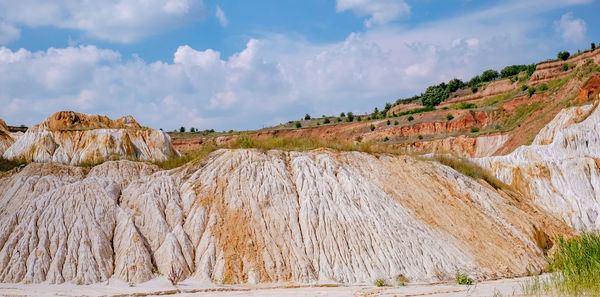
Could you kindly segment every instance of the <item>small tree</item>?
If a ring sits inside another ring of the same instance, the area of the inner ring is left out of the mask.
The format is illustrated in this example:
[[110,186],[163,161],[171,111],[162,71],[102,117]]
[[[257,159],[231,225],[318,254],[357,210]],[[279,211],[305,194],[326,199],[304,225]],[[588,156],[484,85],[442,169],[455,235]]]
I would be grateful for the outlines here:
[[352,112],[348,112],[347,114],[347,118],[349,122],[352,122],[354,120],[354,116]]
[[194,133],[195,131],[196,133],[196,130],[193,126],[191,129],[190,127],[190,132]]
[[300,122],[298,121],[295,122],[295,127],[297,128],[301,128],[302,126]]
[[408,117],[407,120],[410,122],[414,120],[414,118],[412,115]]
[[394,121],[394,125],[399,125],[399,122],[398,121]]
[[346,116],[344,112],[341,112],[340,115],[340,117],[345,117]]
[[373,131],[375,130],[375,127],[372,123],[370,126],[370,130]]
[[323,122],[325,124],[329,124],[330,122],[329,118],[325,118]]
[[499,77],[499,73],[495,70],[490,69],[483,72],[481,76],[481,80],[484,82],[488,82],[496,79]]
[[338,121],[336,122],[342,122],[342,120],[339,116],[336,120]]
[[184,133],[186,131],[185,127],[181,126],[183,127],[180,127],[179,131],[182,133]]
[[450,113],[449,112],[446,116],[446,119],[449,121],[453,119],[455,117]]
[[426,91],[421,97],[422,104],[426,106],[436,106],[449,97],[449,93],[447,89],[445,87],[437,86],[429,86]]
[[591,44],[591,49],[592,51],[596,49],[596,45],[593,41]]
[[358,123],[359,122],[363,121],[362,120],[362,119],[359,115],[357,118]]
[[560,52],[557,54],[557,58],[564,61],[565,60],[566,60],[570,57],[570,53],[567,51],[562,51],[564,52]]
[[379,111],[377,107],[375,107],[373,113],[375,116],[376,117],[379,113]]
[[308,114],[306,114],[304,118],[304,120],[310,120],[311,118],[312,117]]
[[388,119],[386,123],[388,125],[392,124],[390,123],[392,122]]

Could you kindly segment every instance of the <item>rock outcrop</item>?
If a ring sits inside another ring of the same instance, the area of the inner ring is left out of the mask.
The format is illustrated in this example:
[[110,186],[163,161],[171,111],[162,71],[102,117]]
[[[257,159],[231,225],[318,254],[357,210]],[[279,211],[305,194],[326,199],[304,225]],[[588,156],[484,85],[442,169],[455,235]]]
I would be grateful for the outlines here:
[[560,218],[578,230],[600,230],[600,129],[600,112],[597,102],[593,105],[564,109],[544,128],[540,132],[531,145],[520,147],[509,155],[476,159],[473,160],[491,171],[504,182],[511,185],[532,198],[536,204]]
[[191,163],[170,171],[160,171],[156,166],[130,161],[107,162],[90,169],[50,163],[33,163],[20,170],[16,169],[0,178],[0,282],[72,282],[91,283],[114,277],[127,281],[140,282],[154,278],[156,269],[167,275],[173,268],[182,271],[185,277],[227,283],[285,282],[306,283],[371,283],[376,278],[391,278],[401,274],[415,281],[427,281],[453,278],[457,271],[484,278],[525,274],[545,268],[544,251],[551,247],[553,238],[572,234],[570,228],[514,194],[495,189],[481,181],[476,181],[438,163],[418,160],[408,156],[372,155],[363,153],[320,150],[302,153],[296,152],[245,150],[218,150],[204,161]]
[[171,154],[178,154],[171,144],[169,136],[164,132],[142,127],[130,116],[112,120],[105,116],[91,115],[72,112],[58,112],[39,124],[30,128],[11,145],[3,154],[4,159],[23,159],[36,162],[54,162],[75,165],[96,163],[112,158],[128,158],[149,161],[166,160]]

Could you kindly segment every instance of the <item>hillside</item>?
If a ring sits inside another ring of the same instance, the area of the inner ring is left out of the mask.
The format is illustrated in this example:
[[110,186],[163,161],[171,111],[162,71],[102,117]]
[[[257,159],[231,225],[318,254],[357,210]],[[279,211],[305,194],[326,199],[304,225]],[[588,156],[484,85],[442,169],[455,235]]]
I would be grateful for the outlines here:
[[[481,84],[477,93],[473,93],[466,87],[451,94],[450,98],[434,108],[423,107],[418,100],[392,105],[384,116],[377,114],[353,115],[352,119],[347,115],[343,117],[329,117],[298,121],[301,128],[296,129],[296,121],[257,131],[218,133],[170,133],[175,147],[181,151],[193,151],[208,143],[212,145],[223,146],[231,145],[241,136],[247,136],[259,140],[266,140],[274,138],[298,139],[309,139],[320,142],[341,145],[356,145],[365,144],[371,147],[385,147],[379,150],[416,153],[445,152],[471,157],[508,154],[522,144],[529,144],[541,129],[565,107],[587,103],[598,95],[598,76],[600,72],[600,48],[571,58],[565,61],[540,62],[528,80],[517,79],[513,77]],[[562,65],[568,65],[566,71]],[[517,78],[526,74],[517,74]]]

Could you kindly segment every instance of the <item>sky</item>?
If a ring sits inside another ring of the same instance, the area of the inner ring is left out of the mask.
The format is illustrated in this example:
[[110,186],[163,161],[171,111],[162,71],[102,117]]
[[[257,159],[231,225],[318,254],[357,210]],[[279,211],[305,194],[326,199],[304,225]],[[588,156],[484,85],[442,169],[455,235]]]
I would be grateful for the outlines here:
[[428,86],[455,78],[467,80],[487,69],[499,70],[508,65],[534,63],[554,58],[561,49],[573,52],[589,49],[591,41],[600,44],[600,4],[594,0],[436,0],[257,0],[253,1],[211,0],[115,0],[93,1],[69,0],[0,0],[0,117],[10,125],[34,125],[58,111],[67,110],[118,117],[131,114],[142,125],[171,131],[181,126],[222,131],[256,129],[302,118],[307,113],[314,116],[338,114],[342,112],[366,113],[389,102],[419,94]]

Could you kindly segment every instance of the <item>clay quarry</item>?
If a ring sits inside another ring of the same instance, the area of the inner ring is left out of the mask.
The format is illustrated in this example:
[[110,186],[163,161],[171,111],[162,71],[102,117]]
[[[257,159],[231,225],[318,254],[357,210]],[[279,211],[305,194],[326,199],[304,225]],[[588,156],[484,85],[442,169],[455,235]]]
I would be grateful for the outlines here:
[[[4,166],[0,176],[0,295],[103,295],[298,296],[522,296],[529,280],[549,272],[548,258],[559,251],[559,241],[600,229],[600,49],[561,61],[542,62],[527,79],[502,78],[482,85],[476,94],[467,88],[455,92],[449,99],[429,110],[418,101],[395,104],[382,115],[353,115],[361,120],[335,116],[313,119],[258,130],[216,133],[168,133],[143,126],[130,115],[117,119],[71,111],[59,111],[24,132],[14,132],[0,119],[0,154]],[[477,285],[464,286],[461,279]]]

